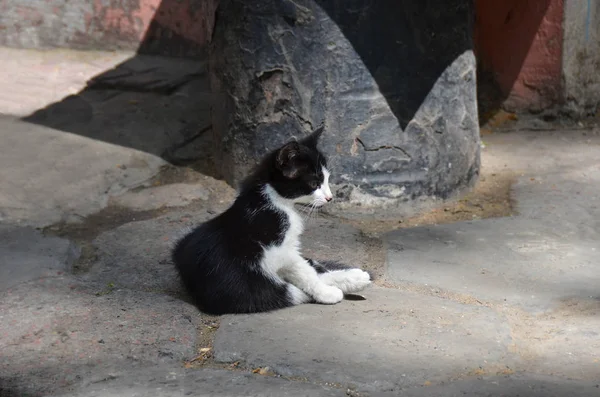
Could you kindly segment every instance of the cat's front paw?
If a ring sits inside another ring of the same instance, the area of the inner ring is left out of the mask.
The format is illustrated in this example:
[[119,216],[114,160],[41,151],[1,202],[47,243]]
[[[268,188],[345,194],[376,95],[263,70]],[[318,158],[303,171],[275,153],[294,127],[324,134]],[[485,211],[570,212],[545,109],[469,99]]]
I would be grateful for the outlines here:
[[343,298],[344,294],[341,289],[332,286],[328,286],[324,285],[323,287],[318,290],[315,294],[314,298],[318,303],[327,304],[335,304],[340,302]]
[[346,271],[345,277],[346,276],[343,280],[343,285],[338,286],[346,293],[350,293],[357,292],[362,290],[371,284],[371,279],[370,274],[360,269],[350,269]]
[[328,285],[338,287],[345,293],[354,293],[362,290],[372,283],[369,273],[357,268],[353,268],[349,269],[333,271],[320,274],[319,276],[324,283]]

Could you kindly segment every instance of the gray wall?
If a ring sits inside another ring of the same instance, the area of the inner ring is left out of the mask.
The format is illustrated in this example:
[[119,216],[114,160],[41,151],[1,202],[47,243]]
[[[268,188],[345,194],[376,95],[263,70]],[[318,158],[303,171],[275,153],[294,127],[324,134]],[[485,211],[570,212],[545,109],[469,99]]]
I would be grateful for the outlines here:
[[563,76],[565,109],[574,116],[583,116],[595,113],[600,102],[600,2],[596,0],[565,0],[565,12],[563,48]]

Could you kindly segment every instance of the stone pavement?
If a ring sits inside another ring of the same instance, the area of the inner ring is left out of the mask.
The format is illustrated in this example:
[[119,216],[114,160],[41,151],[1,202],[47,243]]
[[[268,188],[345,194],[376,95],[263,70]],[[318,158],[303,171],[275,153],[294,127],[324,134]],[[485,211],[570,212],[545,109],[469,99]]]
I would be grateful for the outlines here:
[[[509,169],[521,175],[511,191],[517,216],[393,230],[376,236],[327,214],[309,222],[304,243],[307,255],[339,260],[371,270],[379,280],[362,294],[365,300],[346,300],[335,306],[306,305],[266,314],[214,317],[203,315],[187,302],[168,259],[168,248],[183,231],[225,209],[236,192],[212,176],[210,157],[192,158],[211,142],[198,132],[205,128],[206,114],[177,99],[192,94],[203,107],[207,104],[205,78],[190,65],[173,68],[164,60],[112,54],[109,59],[125,62],[127,72],[109,71],[93,90],[79,83],[99,72],[104,55],[21,52],[0,50],[7,68],[21,68],[14,81],[0,81],[0,96],[19,86],[19,105],[0,100],[0,245],[0,396],[357,396],[430,396],[583,397],[600,395],[600,235],[600,137],[597,130],[521,131],[485,136],[484,171]],[[27,67],[40,73],[59,59],[69,59],[59,64],[82,74],[62,74],[65,87],[79,87],[68,101],[26,73]],[[134,137],[115,134],[123,108],[128,115],[120,134],[133,130]],[[165,163],[176,157],[190,166],[176,168]],[[149,92],[135,88],[150,81],[157,82]],[[90,107],[85,119],[76,111]],[[126,105],[142,104],[129,113]]]

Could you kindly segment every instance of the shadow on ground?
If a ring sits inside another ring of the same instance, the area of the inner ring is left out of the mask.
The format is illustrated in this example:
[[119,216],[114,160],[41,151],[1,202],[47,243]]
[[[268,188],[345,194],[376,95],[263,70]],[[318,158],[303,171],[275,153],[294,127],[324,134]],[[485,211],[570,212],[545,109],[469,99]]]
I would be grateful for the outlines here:
[[206,73],[206,62],[202,60],[170,58],[139,54],[89,81],[85,89],[24,118],[25,121],[97,140],[154,154],[175,165],[187,165],[207,175],[218,176],[212,160],[212,139],[210,119],[210,91]]

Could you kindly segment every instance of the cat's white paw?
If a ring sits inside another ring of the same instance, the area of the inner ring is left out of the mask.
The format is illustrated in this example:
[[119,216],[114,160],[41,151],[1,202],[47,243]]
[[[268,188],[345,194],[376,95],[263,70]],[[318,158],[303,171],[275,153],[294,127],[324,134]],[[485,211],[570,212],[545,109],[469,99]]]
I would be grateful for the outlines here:
[[315,294],[314,298],[318,303],[327,304],[335,304],[340,302],[343,298],[344,294],[341,289],[337,288],[338,287],[324,285],[324,286],[320,288]]
[[371,284],[370,274],[360,269],[354,268],[355,269],[340,270],[324,273],[319,275],[323,282],[328,285],[338,287],[345,293],[354,293],[362,290]]
[[345,293],[357,292],[362,290],[371,284],[370,274],[360,269],[351,269],[346,271],[347,277],[345,285],[342,289]]

